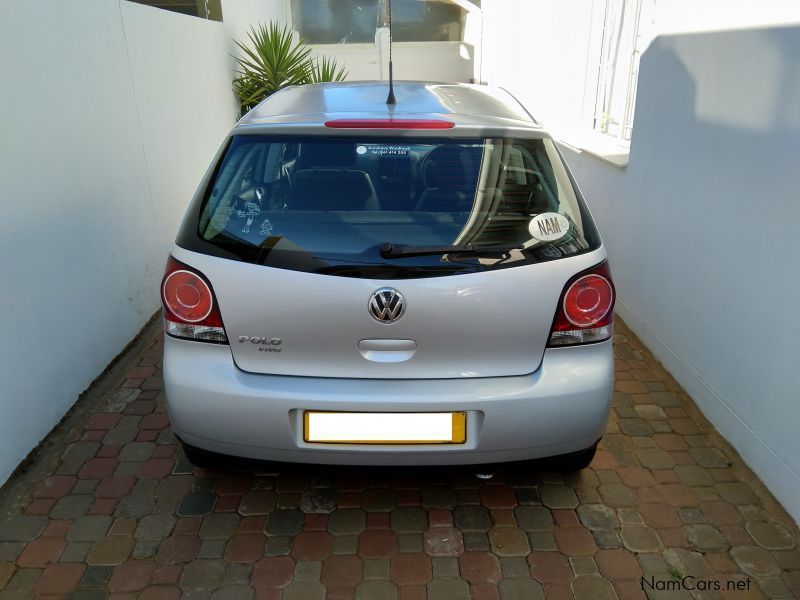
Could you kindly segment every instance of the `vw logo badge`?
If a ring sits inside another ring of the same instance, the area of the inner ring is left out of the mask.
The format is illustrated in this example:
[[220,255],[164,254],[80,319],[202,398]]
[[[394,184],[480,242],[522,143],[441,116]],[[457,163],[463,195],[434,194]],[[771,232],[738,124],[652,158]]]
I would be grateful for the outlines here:
[[396,322],[405,314],[406,306],[405,300],[400,292],[392,288],[381,288],[373,293],[370,298],[368,305],[368,309],[371,316],[377,321],[384,324],[388,324]]

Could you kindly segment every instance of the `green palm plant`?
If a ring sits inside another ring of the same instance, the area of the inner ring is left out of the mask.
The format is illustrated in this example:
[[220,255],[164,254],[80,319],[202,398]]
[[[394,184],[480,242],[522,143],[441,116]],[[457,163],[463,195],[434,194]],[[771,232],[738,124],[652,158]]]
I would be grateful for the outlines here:
[[324,57],[312,59],[309,65],[308,79],[310,83],[318,83],[336,81],[341,81],[345,79],[347,75],[346,69],[342,66],[337,64],[334,58]]
[[235,41],[242,54],[234,57],[239,67],[233,82],[233,88],[239,99],[243,114],[263,100],[285,86],[343,80],[347,74],[346,70],[333,59],[326,57],[319,59],[311,57],[311,51],[304,43],[302,38],[296,40],[292,30],[287,25],[281,26],[274,22],[267,24],[260,23],[257,27],[251,27],[248,33],[249,44]]

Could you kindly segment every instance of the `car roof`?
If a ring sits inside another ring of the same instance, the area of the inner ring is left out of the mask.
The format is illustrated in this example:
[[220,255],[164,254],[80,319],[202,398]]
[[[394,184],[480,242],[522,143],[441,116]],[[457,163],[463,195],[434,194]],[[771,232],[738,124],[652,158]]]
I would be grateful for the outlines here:
[[387,105],[388,81],[358,81],[301,85],[285,88],[267,98],[243,117],[235,129],[275,129],[290,130],[293,126],[301,130],[324,127],[325,122],[338,119],[441,119],[452,121],[457,129],[475,131],[482,128],[493,131],[508,129],[541,131],[541,127],[516,98],[505,90],[482,85],[426,82],[394,81],[394,89],[397,102],[393,105]]

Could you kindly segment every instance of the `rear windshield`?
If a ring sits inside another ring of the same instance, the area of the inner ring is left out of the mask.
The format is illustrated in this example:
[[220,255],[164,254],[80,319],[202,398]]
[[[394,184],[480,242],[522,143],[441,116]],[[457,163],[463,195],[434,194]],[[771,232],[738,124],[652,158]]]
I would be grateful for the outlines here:
[[234,137],[215,172],[206,194],[187,216],[177,243],[192,250],[279,268],[343,276],[398,278],[442,275],[503,268],[562,258],[598,248],[598,235],[571,182],[551,139],[426,139],[287,137],[243,135]]

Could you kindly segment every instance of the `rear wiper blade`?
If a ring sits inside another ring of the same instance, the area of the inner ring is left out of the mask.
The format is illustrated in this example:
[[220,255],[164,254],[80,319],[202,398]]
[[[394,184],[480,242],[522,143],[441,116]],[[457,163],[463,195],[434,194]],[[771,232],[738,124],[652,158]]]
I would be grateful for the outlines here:
[[478,255],[481,254],[489,254],[506,253],[512,250],[524,249],[522,245],[506,246],[477,246],[473,244],[432,246],[415,246],[399,245],[386,242],[380,246],[380,253],[383,258],[394,258],[420,256],[455,253],[462,253]]

